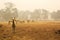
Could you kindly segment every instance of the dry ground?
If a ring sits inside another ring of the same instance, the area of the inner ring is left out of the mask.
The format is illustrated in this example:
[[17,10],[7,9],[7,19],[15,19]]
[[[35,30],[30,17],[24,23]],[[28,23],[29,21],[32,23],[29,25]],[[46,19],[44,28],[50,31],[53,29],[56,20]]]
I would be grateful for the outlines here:
[[[11,24],[9,24],[6,22],[1,22],[0,25],[0,40],[60,40],[60,21],[36,21],[38,22],[33,22],[23,23],[19,23],[19,21],[16,25],[15,35],[13,32],[12,34],[12,29]],[[58,32],[58,30],[59,30],[59,31]]]

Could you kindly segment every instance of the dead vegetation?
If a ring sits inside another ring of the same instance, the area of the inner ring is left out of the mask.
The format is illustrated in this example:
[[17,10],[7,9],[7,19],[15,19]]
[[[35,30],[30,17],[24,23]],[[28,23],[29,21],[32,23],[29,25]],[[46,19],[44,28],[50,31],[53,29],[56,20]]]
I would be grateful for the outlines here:
[[2,24],[0,28],[0,40],[60,40],[60,22],[47,22],[43,21],[45,22],[41,21],[43,22],[37,22],[23,23],[18,23],[16,24],[16,28],[15,32],[16,30],[15,34],[12,33],[12,29],[11,24],[9,26],[8,24],[6,25]]

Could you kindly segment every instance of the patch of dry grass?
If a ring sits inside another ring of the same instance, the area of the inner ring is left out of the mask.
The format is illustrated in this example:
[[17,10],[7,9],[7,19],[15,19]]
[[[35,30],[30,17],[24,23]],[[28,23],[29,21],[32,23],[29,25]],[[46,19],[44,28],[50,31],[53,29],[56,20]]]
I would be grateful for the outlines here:
[[0,40],[60,40],[60,34],[56,33],[59,29],[60,31],[60,21],[39,21],[41,22],[36,22],[22,23],[18,23],[16,24],[16,28],[15,32],[16,30],[15,34],[12,33],[12,29],[11,24],[5,23],[1,24],[0,27],[1,25],[0,30]]

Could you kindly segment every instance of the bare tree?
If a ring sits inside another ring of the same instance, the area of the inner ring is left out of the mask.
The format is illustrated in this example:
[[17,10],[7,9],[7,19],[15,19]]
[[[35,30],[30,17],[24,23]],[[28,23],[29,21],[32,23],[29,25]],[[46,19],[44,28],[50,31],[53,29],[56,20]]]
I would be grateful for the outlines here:
[[42,8],[40,16],[41,20],[48,20],[48,18],[49,14],[48,16],[49,12],[47,10],[43,9]]
[[60,10],[57,10],[57,12],[52,12],[52,18],[55,20],[60,20]]
[[18,12],[17,8],[14,8],[14,4],[12,3],[8,3],[10,2],[6,3],[5,4],[6,7],[2,10],[1,8],[2,16],[2,18],[6,20],[4,21],[7,21],[13,17],[18,17]]
[[41,11],[40,9],[35,9],[34,12],[31,13],[31,16],[32,20],[36,20],[40,19],[40,15]]

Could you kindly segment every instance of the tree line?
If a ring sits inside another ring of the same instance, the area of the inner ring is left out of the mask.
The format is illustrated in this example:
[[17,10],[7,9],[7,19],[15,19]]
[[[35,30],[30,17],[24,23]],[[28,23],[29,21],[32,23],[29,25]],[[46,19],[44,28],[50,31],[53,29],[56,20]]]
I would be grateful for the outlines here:
[[43,9],[36,9],[33,11],[32,12],[28,10],[26,11],[20,11],[15,7],[13,3],[7,2],[9,3],[5,3],[5,8],[4,9],[0,9],[0,21],[7,21],[14,17],[19,19],[22,20],[60,20],[60,10],[55,11],[51,12],[47,11],[49,10]]

